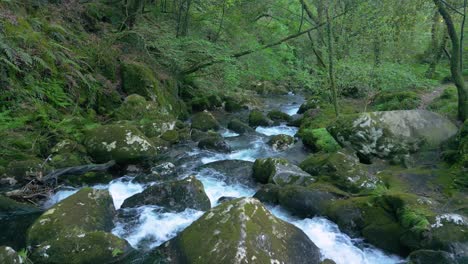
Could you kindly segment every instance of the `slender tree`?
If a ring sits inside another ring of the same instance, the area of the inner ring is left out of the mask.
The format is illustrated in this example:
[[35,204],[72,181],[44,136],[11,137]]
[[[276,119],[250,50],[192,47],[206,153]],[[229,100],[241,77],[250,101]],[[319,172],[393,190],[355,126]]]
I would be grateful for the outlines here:
[[[463,37],[459,37],[452,17],[447,8],[454,8],[448,5],[445,1],[439,0],[433,0],[438,9],[440,14],[444,20],[447,27],[448,34],[450,38],[452,46],[451,55],[451,64],[450,68],[453,82],[457,88],[458,96],[458,119],[463,122],[467,119],[468,115],[468,92],[465,86],[463,77],[462,72],[462,41],[460,41]],[[463,24],[461,31],[463,32]],[[466,0],[465,3],[466,6]],[[462,14],[464,16],[466,15]]]

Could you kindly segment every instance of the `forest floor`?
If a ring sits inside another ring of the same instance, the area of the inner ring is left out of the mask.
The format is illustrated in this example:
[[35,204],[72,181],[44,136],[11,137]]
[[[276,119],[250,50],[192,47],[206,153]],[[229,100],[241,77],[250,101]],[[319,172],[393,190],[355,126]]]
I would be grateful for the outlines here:
[[435,89],[421,95],[421,103],[418,109],[427,109],[427,108],[433,101],[441,96],[445,89],[446,89],[452,86],[454,84],[450,83],[447,83],[449,84],[444,84],[440,86],[439,86]]

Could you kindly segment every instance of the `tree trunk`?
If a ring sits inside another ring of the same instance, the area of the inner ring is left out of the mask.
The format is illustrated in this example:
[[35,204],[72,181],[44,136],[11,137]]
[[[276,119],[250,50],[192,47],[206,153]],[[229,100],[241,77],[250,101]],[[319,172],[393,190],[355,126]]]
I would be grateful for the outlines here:
[[452,80],[457,88],[458,96],[458,119],[463,122],[467,119],[468,113],[468,92],[464,84],[464,80],[462,75],[461,62],[462,58],[460,40],[452,18],[445,5],[445,3],[440,0],[433,0],[445,22],[452,46],[450,69],[451,69]]
[[328,51],[329,67],[328,66],[329,73],[329,77],[330,87],[332,95],[332,98],[336,116],[338,117],[339,116],[339,112],[337,98],[337,94],[335,80],[334,71],[333,56],[334,58],[333,36],[333,27],[332,22],[330,18],[329,11],[330,13],[329,6],[326,11],[327,29],[327,47]]

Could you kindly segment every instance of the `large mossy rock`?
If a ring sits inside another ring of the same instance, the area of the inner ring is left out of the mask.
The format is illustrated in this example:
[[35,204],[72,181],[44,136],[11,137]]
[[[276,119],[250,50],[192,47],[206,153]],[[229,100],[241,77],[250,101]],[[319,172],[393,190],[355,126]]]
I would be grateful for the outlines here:
[[42,214],[43,210],[35,206],[28,204],[20,203],[4,196],[0,196],[0,220],[1,224],[0,233],[0,245],[8,245],[17,249],[26,247],[26,235],[27,231],[37,218]]
[[344,152],[335,152],[337,153],[317,154],[311,155],[300,164],[300,167],[305,171],[314,176],[318,177],[322,180],[329,182],[346,191],[353,192],[358,192],[362,190],[371,190],[376,188],[381,182],[378,177],[368,172],[368,170],[365,165],[361,164],[357,158]]
[[72,140],[62,140],[55,145],[51,150],[50,165],[56,168],[63,168],[76,166],[83,165],[91,163],[87,155],[85,147]]
[[181,102],[177,98],[175,83],[167,82],[163,83],[156,78],[156,75],[146,64],[133,61],[124,61],[121,65],[122,87],[123,91],[127,94],[137,94],[142,96],[149,100],[151,100],[156,103],[159,112],[170,113],[174,113],[177,117],[182,111]]
[[126,163],[137,162],[149,157],[156,155],[156,149],[148,138],[139,130],[133,126],[125,124],[115,124],[113,125],[106,125],[95,128],[87,132],[85,140],[87,151],[92,158],[97,162],[103,163],[113,159],[118,163]]
[[232,263],[301,263],[316,264],[320,263],[320,251],[310,239],[298,228],[273,216],[258,200],[251,198],[242,198],[226,202],[210,210],[176,237],[157,249],[172,263],[201,263],[205,264]]
[[272,136],[268,142],[269,145],[276,151],[284,151],[290,148],[294,145],[295,141],[293,137],[288,135],[283,134],[279,134],[279,135]]
[[109,233],[113,227],[113,218],[115,213],[112,198],[107,190],[97,190],[90,188],[83,188],[78,192],[62,201],[51,208],[38,218],[28,231],[28,244],[34,248],[31,258],[34,262],[41,263],[103,263],[117,261],[119,257],[129,252],[131,248],[127,242]]
[[238,119],[234,119],[229,122],[227,128],[239,134],[253,133],[254,131],[252,128],[245,123]]
[[135,207],[146,205],[157,205],[166,208],[167,210],[180,212],[188,208],[205,211],[211,207],[210,201],[204,190],[203,184],[193,176],[192,176],[185,179],[177,181],[165,182],[161,184],[151,186],[144,190],[142,193],[136,194],[124,201],[122,208]]
[[132,94],[127,97],[119,108],[115,111],[114,115],[117,120],[130,122],[140,129],[147,137],[154,137],[159,136],[170,130],[174,130],[176,121],[175,117],[167,112],[166,110],[161,108],[155,101],[147,101],[143,96],[136,94]]
[[325,128],[320,128],[316,129],[303,129],[298,133],[304,144],[306,146],[310,148],[315,152],[325,152],[332,153],[337,151],[341,149],[341,147],[331,135]]
[[257,182],[265,184],[268,183],[272,183],[283,186],[292,184],[295,185],[306,185],[315,181],[315,179],[308,173],[304,171],[297,166],[290,163],[286,159],[272,158],[268,158],[266,159],[257,159],[254,164],[253,169],[253,177]]
[[31,263],[31,261],[26,257],[18,254],[13,248],[6,246],[0,246],[0,263],[5,264],[23,264]]
[[404,155],[416,151],[422,146],[429,148],[435,148],[453,136],[457,133],[457,127],[449,120],[435,113],[424,110],[409,110],[405,111],[394,111],[365,113],[358,115],[354,115],[342,116],[332,125],[328,129],[337,141],[342,145],[352,148],[362,156],[369,158],[375,156],[382,158],[392,158],[399,155]]
[[293,118],[289,115],[279,110],[273,110],[269,112],[268,111],[267,117],[275,122],[286,122],[286,123],[291,121],[292,119]]
[[205,132],[211,130],[218,130],[220,127],[219,123],[211,113],[205,111],[195,114],[192,118],[192,126],[191,124],[192,129],[197,129]]
[[266,117],[262,112],[257,110],[254,110],[250,112],[249,119],[249,125],[252,127],[265,126],[269,126],[273,125],[273,121]]

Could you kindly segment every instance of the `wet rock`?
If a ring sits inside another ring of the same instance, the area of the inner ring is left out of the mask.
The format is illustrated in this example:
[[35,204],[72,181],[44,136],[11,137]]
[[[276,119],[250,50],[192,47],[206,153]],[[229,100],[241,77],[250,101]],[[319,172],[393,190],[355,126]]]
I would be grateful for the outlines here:
[[337,151],[341,149],[341,147],[325,128],[320,128],[318,129],[304,129],[300,131],[299,136],[302,140],[305,146],[309,147],[312,151],[317,152],[321,152],[319,151],[325,152],[332,153]]
[[253,129],[243,122],[238,119],[234,119],[229,122],[227,128],[239,134],[253,133],[254,131]]
[[124,164],[128,163],[137,162],[156,154],[156,148],[148,138],[141,133],[138,129],[133,126],[124,124],[116,124],[114,125],[105,125],[91,130],[87,132],[85,140],[87,151],[96,162],[104,163],[110,160],[114,160],[118,163]]
[[182,262],[189,263],[223,263],[235,260],[239,263],[285,263],[305,263],[316,264],[320,263],[320,251],[315,245],[300,229],[273,216],[258,200],[251,198],[240,198],[223,204],[210,210],[176,237],[158,248],[157,251],[168,260],[174,263]]
[[113,227],[113,218],[115,211],[113,204],[112,198],[107,190],[97,190],[90,188],[83,188],[77,193],[60,202],[48,210],[38,218],[28,232],[28,245],[33,246],[32,260],[38,263],[93,263],[117,261],[121,255],[122,255],[132,250],[127,242],[109,233]]
[[221,197],[216,201],[220,204],[226,202],[232,201],[233,200],[237,198],[235,197],[230,197],[225,196]]
[[0,245],[9,245],[17,249],[24,248],[26,244],[26,234],[28,229],[38,217],[42,214],[43,210],[35,206],[28,204],[20,203],[4,196],[0,196],[0,220],[2,227],[0,230]]
[[174,144],[179,143],[180,139],[179,136],[179,132],[176,130],[168,130],[170,131],[166,131],[163,135],[162,133],[161,138],[162,139],[170,143],[170,144]]
[[291,117],[291,116],[281,111],[277,110],[271,110],[267,115],[267,117],[275,122],[280,122],[278,123],[285,122],[290,122],[292,118]]
[[328,129],[333,136],[340,144],[351,148],[363,156],[385,158],[393,158],[396,156],[406,155],[416,151],[421,147],[430,148],[436,148],[442,143],[457,133],[457,128],[451,121],[435,113],[423,110],[409,110],[405,111],[394,111],[366,113],[358,115],[354,115],[342,116],[332,125]]
[[88,158],[85,147],[72,140],[62,140],[53,147],[51,151],[51,156],[49,164],[55,168],[59,168],[72,167],[91,163],[90,158]]
[[454,264],[458,263],[452,254],[443,251],[423,250],[417,250],[419,251],[412,252],[409,256],[409,263],[412,264]]
[[257,110],[254,110],[250,112],[249,119],[249,125],[252,127],[265,126],[269,126],[273,125],[273,121],[266,117],[265,116],[263,113]]
[[254,163],[252,162],[240,160],[221,160],[223,161],[218,161],[206,164],[201,167],[201,169],[210,169],[218,172],[225,182],[229,184],[235,184],[240,183],[249,186],[253,187],[256,185],[252,178],[253,166]]
[[354,192],[358,192],[362,190],[370,190],[375,189],[378,185],[382,183],[378,177],[368,172],[368,170],[365,165],[361,164],[357,158],[345,152],[335,152],[337,153],[325,154],[313,154],[303,161],[300,165],[301,168],[312,175],[331,183],[346,191]]
[[236,99],[232,97],[229,97],[225,98],[225,103],[224,107],[227,112],[238,112],[244,109],[245,108],[243,104],[239,101]]
[[139,174],[139,175],[135,177],[134,182],[143,183],[148,183],[156,181],[168,180],[173,178],[177,176],[176,167],[173,163],[169,162],[165,162],[151,168],[151,174]]
[[187,208],[206,211],[211,208],[210,201],[204,190],[203,184],[193,176],[192,176],[185,179],[177,181],[165,182],[161,184],[150,186],[141,193],[136,194],[124,201],[122,208],[133,207],[137,207],[145,205],[155,205],[163,207],[169,210],[178,212],[183,211]]
[[218,122],[212,114],[206,111],[195,114],[192,118],[192,126],[191,124],[192,129],[197,129],[205,132],[211,130],[217,130],[221,127],[220,126]]
[[19,255],[13,248],[6,246],[0,246],[0,263],[7,264],[15,264],[30,263],[30,260],[25,256]]
[[313,98],[309,98],[305,103],[301,105],[298,111],[298,114],[302,114],[308,111],[309,110],[316,109],[320,108],[320,107],[322,103],[322,99],[319,97],[311,97]]
[[304,171],[296,165],[290,164],[287,160],[276,158],[268,158],[266,159],[257,159],[254,164],[253,171],[253,177],[257,182],[266,184],[267,183],[273,183],[281,186],[290,184],[297,185],[306,185],[315,181],[315,179],[308,173]]
[[278,135],[272,136],[268,142],[269,145],[276,151],[284,151],[290,148],[294,145],[295,141],[293,137],[288,135],[282,134]]
[[204,149],[211,150],[224,153],[228,153],[232,151],[231,148],[227,142],[221,137],[215,137],[211,136],[200,140],[198,144],[199,149]]

